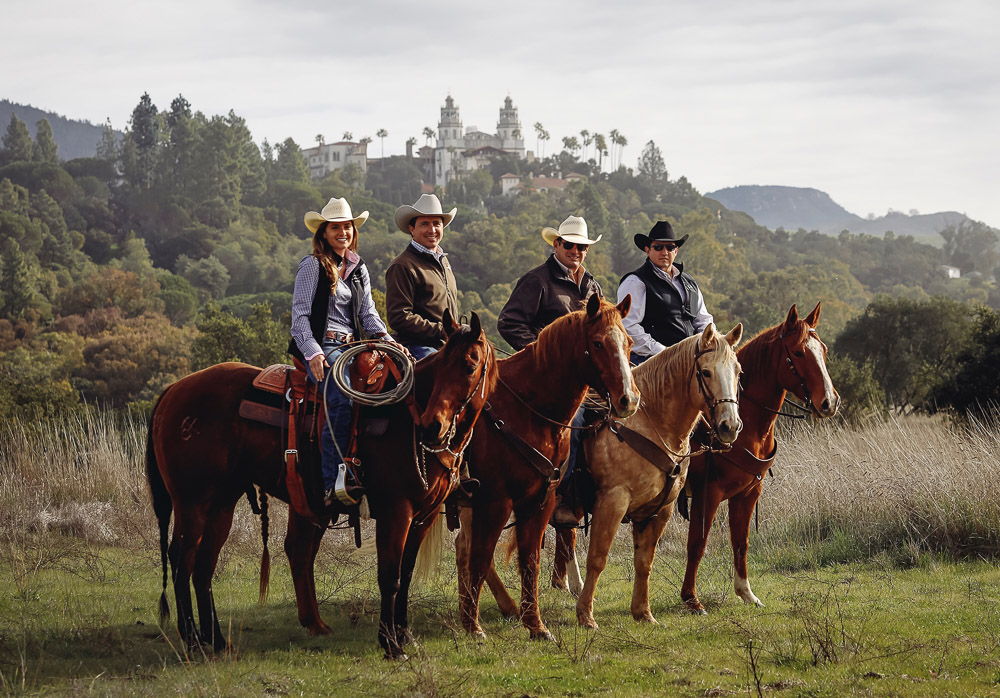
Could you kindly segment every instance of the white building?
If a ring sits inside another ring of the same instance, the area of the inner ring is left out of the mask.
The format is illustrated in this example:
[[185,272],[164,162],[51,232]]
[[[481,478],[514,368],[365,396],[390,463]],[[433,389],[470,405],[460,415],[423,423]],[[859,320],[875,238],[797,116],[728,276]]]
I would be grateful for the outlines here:
[[473,125],[463,130],[460,112],[449,94],[441,110],[436,143],[431,152],[428,164],[430,168],[429,179],[436,185],[444,186],[463,173],[485,168],[499,155],[513,154],[520,158],[525,157],[524,138],[517,111],[509,95],[500,109],[496,133],[489,134],[479,130]]
[[358,165],[363,172],[367,172],[367,143],[356,143],[348,141],[342,141],[332,144],[324,144],[302,150],[313,179],[321,179],[333,170],[340,169],[351,163]]

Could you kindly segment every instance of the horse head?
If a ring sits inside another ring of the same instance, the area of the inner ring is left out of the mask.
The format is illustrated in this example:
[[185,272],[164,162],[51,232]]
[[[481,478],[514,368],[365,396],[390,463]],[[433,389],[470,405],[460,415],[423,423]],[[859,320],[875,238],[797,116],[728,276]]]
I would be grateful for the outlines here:
[[585,353],[589,360],[587,380],[590,386],[603,395],[608,395],[612,408],[619,417],[629,417],[639,409],[640,393],[633,379],[629,363],[629,357],[633,342],[623,326],[622,319],[628,315],[631,304],[631,295],[627,296],[617,306],[604,301],[596,294],[591,294],[586,306],[585,334]]
[[781,326],[780,337],[783,351],[778,372],[778,382],[783,389],[793,394],[819,417],[831,417],[839,410],[840,396],[834,388],[826,367],[827,348],[815,330],[820,315],[821,303],[819,301],[813,311],[803,319],[799,318],[796,305],[792,305],[784,322]]
[[443,320],[447,342],[441,350],[435,373],[432,393],[420,419],[424,442],[431,447],[448,445],[455,433],[456,428],[467,412],[476,418],[496,384],[498,374],[494,350],[482,328],[480,318],[473,311],[469,326],[459,324],[446,308]]
[[742,337],[742,323],[738,323],[728,334],[722,336],[710,322],[698,339],[693,370],[695,382],[705,401],[705,416],[713,427],[719,440],[727,444],[734,442],[743,426],[738,410],[738,390],[741,367],[734,349]]

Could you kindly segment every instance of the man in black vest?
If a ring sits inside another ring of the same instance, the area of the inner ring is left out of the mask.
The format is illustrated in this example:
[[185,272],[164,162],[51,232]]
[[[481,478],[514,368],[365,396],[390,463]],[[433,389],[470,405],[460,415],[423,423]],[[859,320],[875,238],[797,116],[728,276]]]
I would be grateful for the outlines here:
[[617,294],[619,302],[629,293],[632,298],[631,310],[623,322],[634,343],[631,358],[632,363],[639,364],[667,347],[704,330],[714,320],[706,308],[703,296],[697,284],[691,276],[683,271],[683,265],[675,262],[679,249],[688,238],[687,233],[678,239],[668,221],[657,221],[648,235],[638,234],[634,236],[634,243],[647,254],[647,259],[643,265],[622,278]]

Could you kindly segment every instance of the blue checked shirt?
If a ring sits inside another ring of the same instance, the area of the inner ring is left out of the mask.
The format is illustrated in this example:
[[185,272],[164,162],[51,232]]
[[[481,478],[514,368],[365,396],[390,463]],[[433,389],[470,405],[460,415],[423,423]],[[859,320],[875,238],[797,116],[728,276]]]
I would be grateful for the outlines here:
[[[388,334],[387,328],[375,308],[371,293],[370,278],[366,267],[362,266],[355,272],[361,261],[357,253],[347,250],[347,268],[343,278],[338,281],[335,292],[331,294],[327,315],[326,330],[347,333],[356,333],[353,324],[353,294],[350,284],[344,280],[353,273],[360,273],[363,283],[363,297],[360,306],[359,317],[365,331],[374,336]],[[293,289],[291,336],[307,361],[323,351],[312,334],[309,317],[321,272],[319,262],[314,256],[309,255],[300,260]]]

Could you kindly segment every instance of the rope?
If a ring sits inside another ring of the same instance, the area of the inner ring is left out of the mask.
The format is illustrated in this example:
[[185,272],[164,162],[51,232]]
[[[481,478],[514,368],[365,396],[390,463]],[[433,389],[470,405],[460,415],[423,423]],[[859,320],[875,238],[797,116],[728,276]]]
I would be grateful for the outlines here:
[[[382,406],[396,403],[402,400],[411,392],[414,382],[414,361],[398,345],[384,342],[363,341],[355,343],[345,350],[335,361],[330,370],[329,377],[343,394],[354,401],[367,406]],[[358,355],[373,348],[388,355],[401,369],[401,377],[397,385],[392,389],[382,393],[370,394],[354,390],[345,376],[348,364]],[[327,389],[324,385],[324,398]]]

